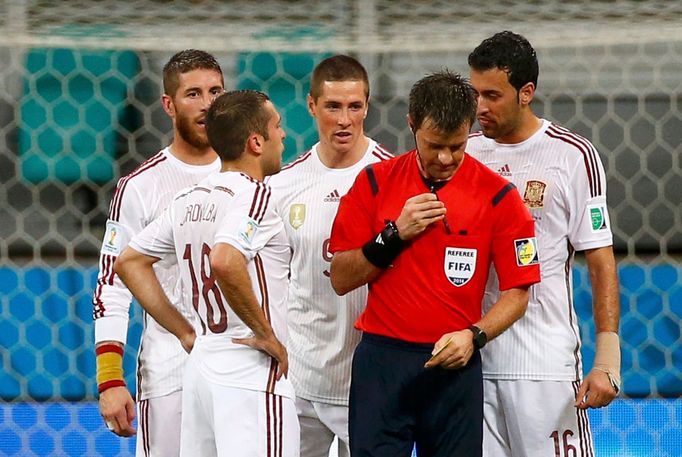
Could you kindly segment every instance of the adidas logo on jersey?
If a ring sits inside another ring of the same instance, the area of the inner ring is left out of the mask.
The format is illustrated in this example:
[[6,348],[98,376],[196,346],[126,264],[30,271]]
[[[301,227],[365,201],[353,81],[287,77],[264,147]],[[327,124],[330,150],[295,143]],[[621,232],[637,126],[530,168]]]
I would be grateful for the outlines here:
[[500,176],[511,176],[511,172],[510,168],[508,164],[505,164],[505,165],[498,169],[497,172]]
[[328,195],[324,198],[324,202],[339,202],[340,200],[340,195],[337,189],[333,191]]

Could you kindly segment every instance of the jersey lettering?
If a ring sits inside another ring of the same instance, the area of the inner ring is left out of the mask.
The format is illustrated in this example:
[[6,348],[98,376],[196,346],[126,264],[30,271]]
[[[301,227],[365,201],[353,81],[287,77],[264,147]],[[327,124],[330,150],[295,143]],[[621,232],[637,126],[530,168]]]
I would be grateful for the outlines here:
[[212,203],[206,208],[201,204],[195,203],[187,206],[185,210],[185,215],[184,220],[178,225],[182,226],[189,222],[196,222],[200,221],[215,222],[216,214],[216,205]]

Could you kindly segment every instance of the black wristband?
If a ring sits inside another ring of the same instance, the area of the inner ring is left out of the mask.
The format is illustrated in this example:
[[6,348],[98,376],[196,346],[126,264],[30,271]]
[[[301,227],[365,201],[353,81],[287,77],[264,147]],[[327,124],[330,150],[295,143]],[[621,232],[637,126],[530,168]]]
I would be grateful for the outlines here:
[[399,236],[398,230],[394,221],[389,221],[382,231],[366,243],[362,248],[362,252],[369,262],[378,267],[384,269],[391,265],[396,258],[407,245]]

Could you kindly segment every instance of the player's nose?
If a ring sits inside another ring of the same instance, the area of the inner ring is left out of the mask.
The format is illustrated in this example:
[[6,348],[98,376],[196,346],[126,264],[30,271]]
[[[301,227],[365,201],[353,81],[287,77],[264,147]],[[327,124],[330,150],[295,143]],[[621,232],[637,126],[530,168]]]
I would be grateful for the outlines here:
[[338,120],[338,124],[344,126],[346,126],[350,124],[350,119],[349,114],[347,109],[342,109],[339,114]]

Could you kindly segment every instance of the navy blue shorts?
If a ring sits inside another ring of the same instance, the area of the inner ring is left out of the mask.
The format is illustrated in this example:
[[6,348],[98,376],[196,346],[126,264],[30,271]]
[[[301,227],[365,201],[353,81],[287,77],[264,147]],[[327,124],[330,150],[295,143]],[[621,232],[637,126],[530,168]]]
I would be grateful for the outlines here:
[[354,353],[350,397],[349,426],[351,457],[409,457],[415,444],[418,457],[482,457],[483,391],[480,353],[476,351],[467,365],[460,370],[447,370],[439,367],[427,369],[423,367],[431,354],[433,344],[410,343],[399,340],[365,333]]

